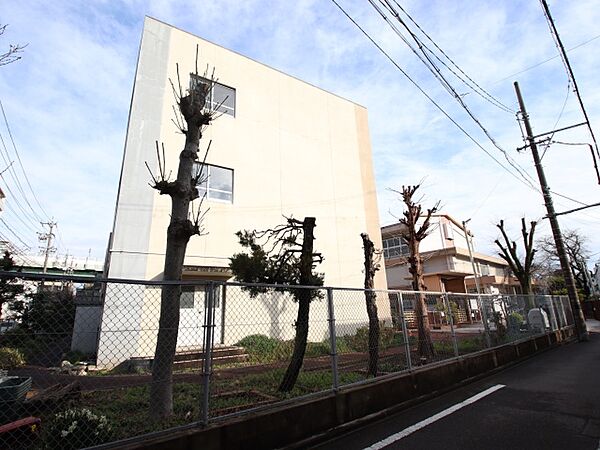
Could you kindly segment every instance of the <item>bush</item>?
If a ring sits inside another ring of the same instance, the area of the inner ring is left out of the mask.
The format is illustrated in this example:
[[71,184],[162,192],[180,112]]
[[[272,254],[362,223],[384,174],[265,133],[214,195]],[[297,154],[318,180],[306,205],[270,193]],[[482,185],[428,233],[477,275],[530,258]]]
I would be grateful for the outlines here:
[[109,440],[111,436],[111,428],[105,416],[99,416],[84,408],[79,409],[73,408],[59,413],[54,416],[45,432],[46,449],[56,449],[67,450],[83,448],[101,444]]
[[244,337],[244,338],[235,344],[244,348],[252,360],[262,361],[273,360],[277,347],[280,346],[282,341],[268,337],[268,336],[257,334]]
[[7,347],[2,347],[0,350],[0,369],[6,370],[11,369],[25,365],[25,357],[20,349]]
[[[458,350],[460,355],[468,353],[475,352],[487,348],[483,339],[479,337],[474,338],[467,338],[458,340]],[[433,342],[435,352],[439,355],[454,355],[454,347],[452,341],[448,340],[444,341],[437,341]]]
[[508,315],[507,321],[508,329],[512,331],[519,331],[520,327],[524,323],[524,319],[522,315],[516,312],[513,312]]
[[[355,335],[348,335],[340,337],[336,340],[343,343],[342,345],[350,349],[350,351],[361,352],[368,352],[369,332],[369,326],[357,328]],[[379,343],[379,349],[384,350],[388,348],[399,344],[399,342],[403,342],[402,336],[393,329],[394,328],[385,327],[385,322],[381,322],[380,326]],[[339,350],[340,344],[338,344],[338,352]]]

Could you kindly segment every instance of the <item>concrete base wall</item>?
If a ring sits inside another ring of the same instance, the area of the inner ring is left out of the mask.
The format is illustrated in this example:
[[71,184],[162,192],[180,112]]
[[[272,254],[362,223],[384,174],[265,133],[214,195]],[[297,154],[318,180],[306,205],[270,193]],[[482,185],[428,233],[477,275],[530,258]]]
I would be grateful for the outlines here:
[[536,353],[574,339],[574,330],[567,329],[486,350],[440,363],[397,374],[380,377],[367,383],[341,388],[337,393],[329,392],[308,400],[298,400],[262,411],[255,412],[201,429],[196,427],[185,430],[167,430],[163,433],[146,437],[138,442],[114,444],[116,447],[127,449],[153,449],[157,450],[199,448],[206,450],[256,448],[277,448],[341,428],[348,428],[355,422],[366,417],[395,411],[434,396],[459,384],[470,381],[519,361]]

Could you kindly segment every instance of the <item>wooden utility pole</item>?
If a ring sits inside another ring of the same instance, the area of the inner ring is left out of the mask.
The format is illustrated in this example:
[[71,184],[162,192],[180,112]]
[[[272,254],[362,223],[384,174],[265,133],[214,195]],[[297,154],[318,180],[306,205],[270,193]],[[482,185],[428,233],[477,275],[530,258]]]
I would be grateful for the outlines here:
[[574,279],[566,252],[564,243],[556,215],[550,191],[541,162],[535,140],[519,87],[518,82],[514,82],[514,85],[522,117],[527,135],[527,139],[528,145],[531,149],[542,192],[556,247],[566,285],[571,306],[574,317],[575,326],[579,341],[588,341],[589,337],[581,307],[578,297]]

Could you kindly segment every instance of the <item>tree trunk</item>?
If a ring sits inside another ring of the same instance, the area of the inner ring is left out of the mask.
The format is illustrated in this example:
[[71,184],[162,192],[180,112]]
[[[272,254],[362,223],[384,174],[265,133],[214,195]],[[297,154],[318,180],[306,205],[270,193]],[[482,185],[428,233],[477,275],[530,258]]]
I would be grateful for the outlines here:
[[[297,288],[295,296],[298,302],[298,310],[296,324],[296,331],[293,354],[278,390],[282,392],[288,392],[293,389],[302,366],[307,344],[309,325],[310,302],[313,295],[313,291],[309,289]],[[313,260],[314,230],[316,221],[314,217],[305,217],[302,225],[303,231],[303,239],[300,264],[300,286],[306,286],[310,285],[312,272]]]
[[368,351],[369,355],[367,371],[368,376],[377,376],[378,369],[379,349],[380,326],[378,316],[376,300],[376,294],[373,290],[374,286],[374,278],[376,270],[378,270],[378,266],[374,263],[373,258],[375,250],[374,245],[367,233],[360,234],[363,240],[364,258],[364,268],[365,276],[364,281],[366,308],[368,316],[369,324]]
[[410,271],[413,278],[412,284],[415,291],[418,291],[415,307],[415,313],[417,321],[418,341],[418,353],[423,362],[427,362],[431,360],[435,354],[430,332],[430,325],[427,311],[426,298],[424,292],[426,288],[423,277],[423,269],[422,262],[419,251],[419,242],[414,239],[409,239],[410,255],[409,262],[411,266]]
[[[167,233],[167,240],[163,280],[168,281],[180,281],[182,273],[186,248],[190,237],[195,234],[194,225],[188,218],[189,204],[197,195],[192,176],[194,163],[197,158],[200,136],[200,124],[188,119],[188,127],[184,149],[180,154],[177,178],[169,191],[172,201],[171,218]],[[152,366],[152,382],[150,392],[150,413],[155,418],[164,418],[173,414],[172,384],[172,370],[177,341],[180,311],[180,301],[181,285],[166,285],[162,287],[159,327],[154,359]]]

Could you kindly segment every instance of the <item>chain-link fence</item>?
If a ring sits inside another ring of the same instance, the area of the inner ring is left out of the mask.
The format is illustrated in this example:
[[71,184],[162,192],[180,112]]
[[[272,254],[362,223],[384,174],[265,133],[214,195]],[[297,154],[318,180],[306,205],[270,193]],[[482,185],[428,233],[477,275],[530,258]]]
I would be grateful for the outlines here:
[[51,276],[0,273],[0,295],[2,310],[0,328],[0,448],[82,448],[184,425],[202,425],[244,412],[366,381],[373,377],[398,372],[574,325],[568,298],[559,296],[531,296],[485,295],[252,285],[199,280],[174,283]]

